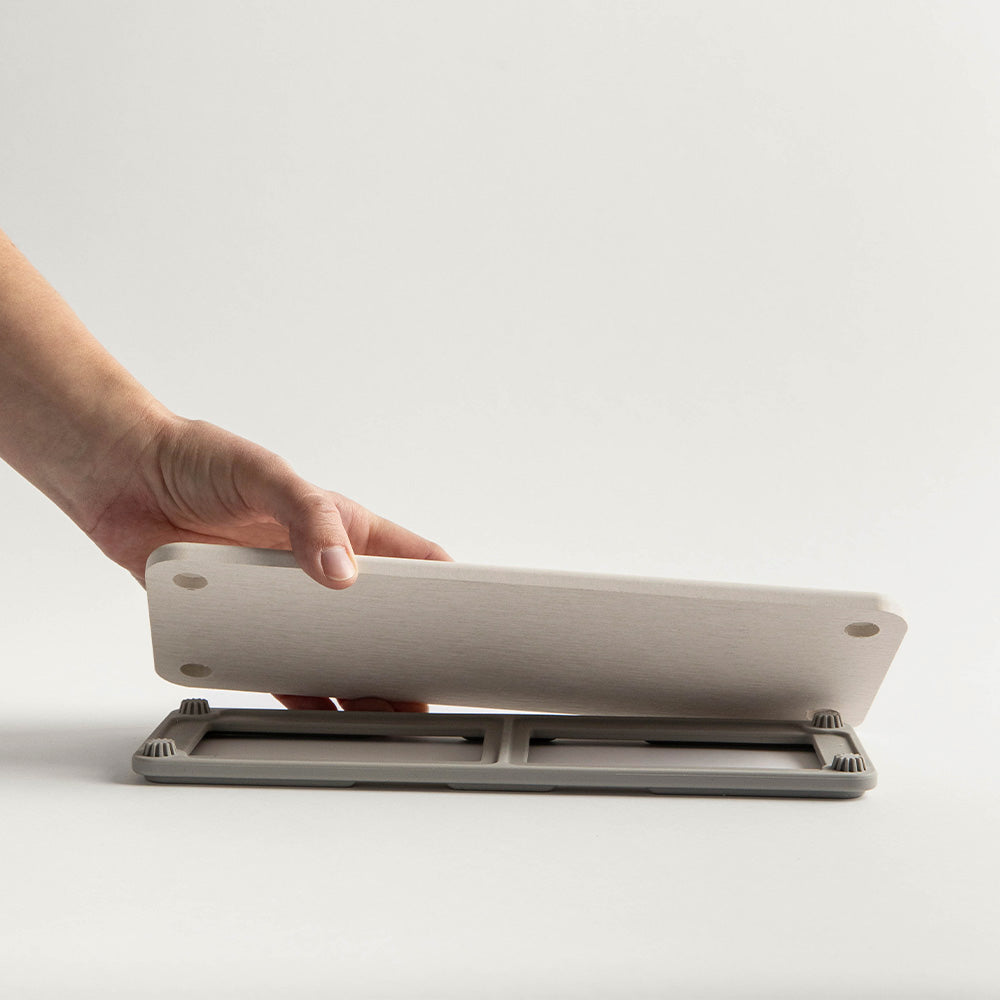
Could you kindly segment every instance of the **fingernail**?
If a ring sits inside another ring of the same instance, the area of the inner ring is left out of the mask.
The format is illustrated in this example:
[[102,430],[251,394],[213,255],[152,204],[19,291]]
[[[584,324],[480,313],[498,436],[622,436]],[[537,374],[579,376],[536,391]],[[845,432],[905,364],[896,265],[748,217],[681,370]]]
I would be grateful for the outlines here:
[[356,568],[345,547],[341,545],[336,545],[322,550],[321,557],[321,564],[325,575],[331,580],[342,581],[353,578],[356,572]]

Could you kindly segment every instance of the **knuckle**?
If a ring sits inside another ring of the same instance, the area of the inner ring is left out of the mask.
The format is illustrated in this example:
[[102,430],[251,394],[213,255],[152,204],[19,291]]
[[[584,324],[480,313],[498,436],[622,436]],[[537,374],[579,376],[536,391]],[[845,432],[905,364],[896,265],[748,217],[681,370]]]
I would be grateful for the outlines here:
[[335,515],[339,518],[339,510],[337,504],[329,494],[316,488],[302,490],[298,497],[298,505],[303,512],[310,515]]
[[346,530],[352,534],[367,533],[370,529],[372,515],[366,509],[356,502],[338,494],[331,494],[335,498],[342,522]]

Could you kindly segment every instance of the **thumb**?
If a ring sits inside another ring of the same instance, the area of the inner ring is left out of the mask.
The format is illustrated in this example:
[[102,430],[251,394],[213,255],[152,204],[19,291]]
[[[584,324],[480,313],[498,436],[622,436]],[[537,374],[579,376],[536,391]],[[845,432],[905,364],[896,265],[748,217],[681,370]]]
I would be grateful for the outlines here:
[[358,571],[353,549],[339,509],[331,496],[321,492],[305,494],[296,501],[287,524],[292,550],[298,562],[308,575],[325,586],[343,590],[355,581]]
[[287,528],[292,551],[301,568],[316,582],[333,589],[346,589],[356,580],[358,570],[353,548],[334,495],[294,476],[289,478],[283,477],[273,484],[270,506],[279,522]]

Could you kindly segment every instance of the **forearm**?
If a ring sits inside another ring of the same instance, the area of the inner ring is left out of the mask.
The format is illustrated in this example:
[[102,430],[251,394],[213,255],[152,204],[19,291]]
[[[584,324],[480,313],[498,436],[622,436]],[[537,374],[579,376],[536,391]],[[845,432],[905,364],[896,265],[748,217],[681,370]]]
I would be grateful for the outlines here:
[[88,532],[118,486],[116,471],[135,461],[156,434],[161,423],[173,417],[98,342],[58,294],[0,230],[0,456],[48,496]]

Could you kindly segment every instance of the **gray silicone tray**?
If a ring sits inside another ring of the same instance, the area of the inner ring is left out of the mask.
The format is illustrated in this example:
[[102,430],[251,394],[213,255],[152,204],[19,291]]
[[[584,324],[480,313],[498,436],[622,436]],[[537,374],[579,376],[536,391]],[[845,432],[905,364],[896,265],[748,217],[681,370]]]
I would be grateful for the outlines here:
[[211,709],[206,699],[188,699],[164,720],[133,757],[134,770],[155,782],[300,785],[345,787],[357,784],[394,785],[442,785],[457,789],[537,791],[570,790],[855,798],[876,784],[876,773],[854,732],[828,712],[809,723],[790,722],[526,715],[436,714]]
[[861,721],[905,632],[905,623],[876,595],[558,573],[361,557],[359,581],[342,593],[321,588],[300,571],[289,553],[176,543],[153,552],[146,570],[155,666],[161,676],[187,686],[362,697],[581,713],[573,715],[433,714],[214,709],[202,698],[187,699],[151,735],[133,757],[134,770],[155,782],[344,786],[353,784],[428,785],[497,790],[639,790],[679,793],[856,797],[875,785],[876,771],[849,724]]

